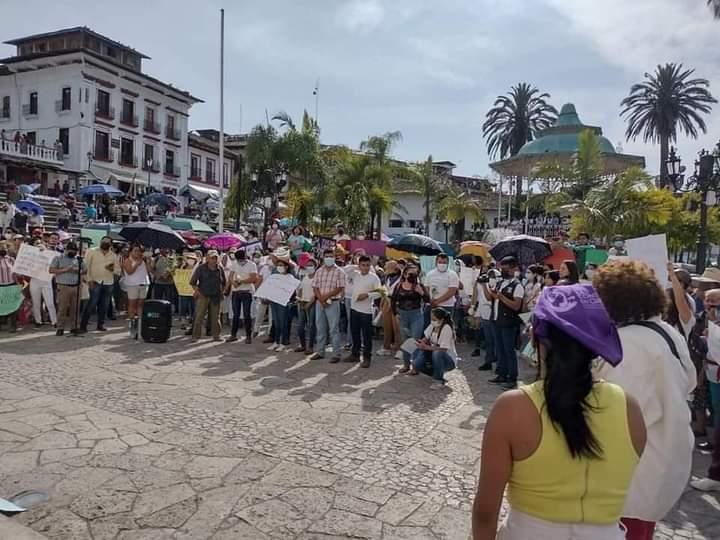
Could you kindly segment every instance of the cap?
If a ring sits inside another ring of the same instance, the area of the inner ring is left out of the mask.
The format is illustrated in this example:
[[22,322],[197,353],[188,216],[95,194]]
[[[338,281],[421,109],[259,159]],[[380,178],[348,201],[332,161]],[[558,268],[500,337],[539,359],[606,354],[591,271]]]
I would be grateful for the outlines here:
[[616,326],[611,320],[599,296],[591,284],[578,284],[574,285],[546,287],[540,297],[533,313],[533,332],[541,341],[549,337],[549,326],[554,326],[578,341],[594,353],[608,361],[613,366],[617,366],[622,360],[623,354],[622,347]]
[[218,257],[219,255],[217,250],[212,249],[207,252],[206,257],[209,258],[214,257]]

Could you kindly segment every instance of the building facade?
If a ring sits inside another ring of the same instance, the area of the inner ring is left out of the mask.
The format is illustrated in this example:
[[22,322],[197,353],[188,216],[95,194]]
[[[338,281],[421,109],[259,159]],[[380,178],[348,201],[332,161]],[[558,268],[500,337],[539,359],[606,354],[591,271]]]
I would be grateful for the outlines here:
[[197,198],[205,198],[209,196],[219,199],[221,181],[225,193],[229,189],[235,170],[236,154],[226,148],[224,152],[224,158],[221,173],[219,162],[219,144],[216,138],[201,135],[208,129],[200,132],[192,132],[188,134],[187,147],[187,166],[188,176],[187,189],[183,189],[181,193],[188,193]]
[[[42,143],[54,152],[48,154],[54,162],[37,161],[35,167],[74,178],[80,186],[97,180],[107,182],[131,194],[149,188],[173,194],[184,184],[188,174],[188,119],[191,106],[201,101],[190,94],[143,72],[142,63],[148,56],[84,27],[78,27],[11,40],[4,43],[16,46],[16,55],[0,60],[0,127],[7,140],[15,141],[19,134],[29,145],[42,147]],[[7,161],[17,159],[0,149],[0,160],[4,162],[6,182],[28,183],[27,173],[14,166],[7,167]],[[45,180],[35,177],[33,181],[43,184]]]

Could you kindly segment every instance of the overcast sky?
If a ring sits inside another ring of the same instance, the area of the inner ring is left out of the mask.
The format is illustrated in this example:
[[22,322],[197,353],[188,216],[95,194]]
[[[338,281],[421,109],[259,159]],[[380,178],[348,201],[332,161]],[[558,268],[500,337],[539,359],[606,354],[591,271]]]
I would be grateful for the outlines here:
[[[401,159],[420,160],[431,154],[435,160],[452,160],[461,174],[486,174],[488,159],[481,131],[484,115],[496,96],[524,80],[551,94],[554,106],[573,101],[584,123],[603,126],[605,135],[615,144],[621,141],[624,152],[646,155],[650,172],[658,171],[658,148],[624,141],[624,124],[619,117],[619,104],[633,83],[661,62],[676,61],[696,68],[698,75],[709,79],[716,96],[720,97],[720,22],[711,21],[705,0],[429,0],[257,0],[253,1],[125,0],[119,3],[78,0],[1,0],[0,33],[2,40],[82,24],[151,56],[144,64],[147,73],[187,90],[206,101],[191,110],[191,128],[218,127],[219,7],[226,7],[226,132],[245,131],[281,109],[300,119],[304,107],[313,113],[315,79],[320,81],[319,117],[323,143],[356,145],[367,136],[400,129],[404,137],[394,154]],[[681,138],[678,145],[685,163],[690,163],[700,146],[712,147],[720,137],[720,109],[708,119],[709,133],[698,142]],[[1,45],[2,56],[12,55],[13,47]]]

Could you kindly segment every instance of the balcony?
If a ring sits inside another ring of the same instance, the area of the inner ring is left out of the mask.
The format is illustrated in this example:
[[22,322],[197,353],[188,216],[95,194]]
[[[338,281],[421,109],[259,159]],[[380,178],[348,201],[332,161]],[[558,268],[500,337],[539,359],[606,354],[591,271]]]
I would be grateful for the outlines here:
[[58,151],[53,148],[6,140],[0,140],[0,154],[6,156],[37,161],[55,165],[62,164],[63,160]]
[[23,116],[27,117],[32,116],[37,116],[38,114],[38,110],[36,106],[34,109],[31,109],[31,105],[29,104],[26,104],[22,105],[22,112]]
[[176,128],[170,126],[166,126],[165,134],[168,139],[179,141],[181,140],[180,130]]
[[127,126],[134,127],[138,127],[139,125],[138,116],[132,114],[126,113],[121,114],[120,123]]
[[112,107],[98,107],[95,111],[95,115],[96,119],[115,120],[115,109]]
[[106,162],[109,163],[114,162],[115,158],[115,153],[113,150],[103,149],[96,149],[93,158],[96,161]]
[[55,109],[56,113],[61,114],[65,114],[71,112],[71,102],[67,102],[63,103],[63,100],[56,100],[55,103]]
[[205,179],[206,183],[215,185],[214,184],[216,183],[216,175],[213,173],[207,173],[205,177]]
[[142,166],[142,170],[146,171],[150,170],[152,172],[156,173],[160,172],[161,168],[160,162],[157,160],[152,160],[150,167],[148,167],[147,162],[143,160]]
[[199,168],[197,169],[191,169],[190,180],[198,182],[202,182],[202,174],[200,169]]
[[160,134],[161,132],[160,124],[148,118],[145,118],[143,126],[145,131],[156,134]]
[[180,168],[179,166],[175,166],[168,164],[166,164],[164,170],[164,174],[168,176],[179,177],[180,175]]
[[0,122],[9,121],[11,118],[11,114],[10,109],[0,109]]
[[123,166],[135,168],[139,167],[138,166],[138,157],[131,155],[123,155],[121,152],[119,159],[119,164]]

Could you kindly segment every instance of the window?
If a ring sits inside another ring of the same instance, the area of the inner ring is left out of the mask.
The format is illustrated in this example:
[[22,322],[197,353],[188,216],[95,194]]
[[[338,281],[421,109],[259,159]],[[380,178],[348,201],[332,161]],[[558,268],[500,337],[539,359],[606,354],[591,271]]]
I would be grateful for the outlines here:
[[135,121],[134,106],[134,102],[127,99],[122,99],[122,111],[121,122],[128,125],[136,126],[137,122]]
[[174,167],[174,152],[170,150],[166,150],[165,155],[165,173],[171,175],[175,174]]
[[211,158],[206,158],[206,183],[215,183],[215,164],[214,160],[210,159]]
[[4,96],[2,99],[2,106],[0,110],[0,118],[10,118],[10,96]]
[[228,169],[228,163],[223,163],[223,186],[227,188],[228,186],[229,188]]
[[71,87],[63,87],[61,95],[61,110],[65,111],[71,109]]
[[134,153],[134,142],[132,139],[121,137],[120,156],[120,163],[126,165],[131,166],[135,166]]
[[176,131],[175,124],[175,117],[171,115],[167,115],[166,128],[166,136],[172,139],[179,140],[179,135]]
[[389,220],[389,227],[392,228],[402,228],[403,226],[403,220],[399,219],[393,219]]
[[145,111],[145,129],[152,132],[157,133],[159,132],[159,127],[155,121],[155,109],[146,106]]
[[106,117],[110,117],[110,94],[102,90],[97,90],[97,112],[101,115]]
[[110,159],[110,152],[109,148],[110,142],[110,137],[108,133],[100,131],[95,131],[95,145],[94,158],[98,160],[109,161]]
[[[59,133],[58,139],[62,144],[63,152],[64,156],[69,154],[69,128],[60,128]],[[61,157],[63,156],[58,156]]]
[[30,95],[29,110],[29,114],[33,115],[37,115],[38,113],[38,93],[33,91]]
[[[143,163],[146,168],[152,168],[152,163],[154,160],[154,146],[150,144],[145,144],[144,147],[143,159]],[[150,166],[148,167],[148,162],[150,162]]]
[[36,145],[36,132],[32,131],[34,132],[26,132],[25,136],[26,140],[29,145]]
[[202,174],[201,173],[201,160],[200,156],[191,153],[191,178],[201,178]]

